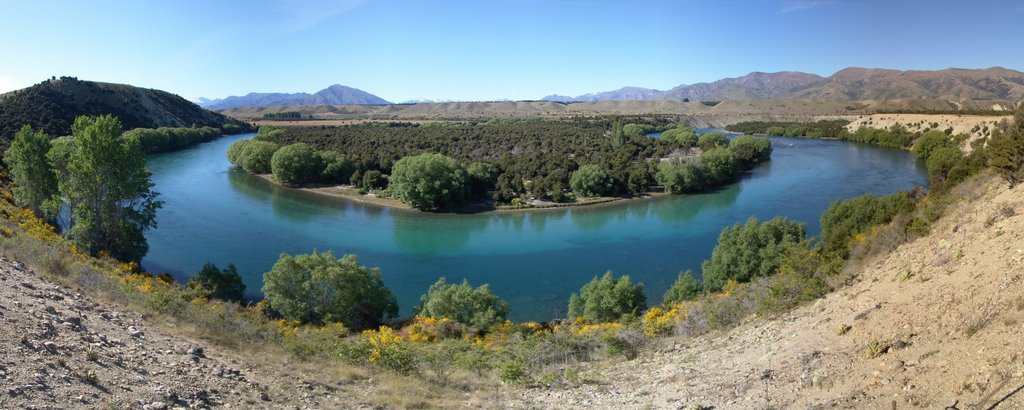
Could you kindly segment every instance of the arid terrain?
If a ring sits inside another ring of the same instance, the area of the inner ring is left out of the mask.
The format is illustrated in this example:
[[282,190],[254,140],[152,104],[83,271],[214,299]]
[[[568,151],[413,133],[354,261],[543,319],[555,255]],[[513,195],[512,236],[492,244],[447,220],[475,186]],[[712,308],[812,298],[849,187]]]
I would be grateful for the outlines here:
[[634,360],[610,365],[595,364],[585,371],[589,382],[568,391],[535,390],[518,403],[523,407],[558,408],[704,408],[727,409],[791,408],[904,408],[1011,409],[1024,407],[1024,237],[1024,187],[1008,188],[1005,182],[990,180],[979,184],[967,183],[959,189],[962,201],[934,226],[930,234],[875,258],[859,269],[854,283],[812,304],[772,320],[755,320],[726,333],[694,338],[673,338],[662,340],[656,351]]

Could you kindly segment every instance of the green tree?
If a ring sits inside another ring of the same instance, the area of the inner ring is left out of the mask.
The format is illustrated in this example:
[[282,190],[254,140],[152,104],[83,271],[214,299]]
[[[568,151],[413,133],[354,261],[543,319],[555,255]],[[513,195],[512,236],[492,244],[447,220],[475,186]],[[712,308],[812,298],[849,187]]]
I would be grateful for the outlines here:
[[322,150],[317,153],[323,166],[323,169],[320,178],[322,182],[335,184],[348,183],[356,169],[355,164],[345,156],[335,151],[327,150]]
[[729,141],[725,134],[718,132],[708,132],[699,136],[697,146],[704,151],[708,151],[717,148],[724,148],[729,146]]
[[785,134],[786,130],[784,127],[780,126],[772,126],[767,128],[765,132],[767,135],[776,136],[782,136]]
[[1013,185],[1024,181],[1024,105],[1021,105],[1015,112],[1013,124],[999,128],[992,136],[988,144],[989,165],[1001,173]]
[[618,321],[625,316],[638,316],[646,307],[646,298],[643,288],[643,284],[631,284],[629,276],[621,276],[618,280],[614,279],[612,272],[608,271],[601,279],[596,277],[581,288],[579,294],[573,293],[570,298],[568,308],[569,319],[574,320],[578,318],[594,323]]
[[317,181],[321,178],[324,167],[318,154],[312,147],[304,143],[297,143],[282,147],[274,152],[271,159],[271,172],[277,181],[287,185],[302,185]]
[[751,168],[756,165],[770,160],[772,149],[771,143],[768,138],[746,135],[742,135],[733,139],[728,146],[729,150],[733,152],[740,168],[747,169]]
[[465,280],[460,284],[448,284],[443,276],[437,282],[431,285],[427,293],[421,296],[421,305],[417,309],[419,314],[436,318],[446,317],[455,321],[472,326],[481,331],[504,321],[509,311],[509,304],[493,293],[487,284],[474,288]]
[[672,128],[674,129],[667,130],[662,133],[661,140],[666,142],[673,143],[685,148],[696,146],[698,142],[698,138],[693,129],[691,128]]
[[597,165],[592,164],[588,165],[584,165],[574,172],[570,178],[570,188],[578,195],[584,197],[596,197],[611,194],[614,188],[614,183],[611,177],[602,169]]
[[705,186],[717,187],[731,182],[735,179],[737,174],[738,162],[735,155],[732,151],[724,148],[716,148],[704,152],[700,157],[700,163],[704,172]]
[[388,183],[388,181],[379,170],[368,170],[362,177],[362,187],[366,189],[380,189],[386,187]]
[[227,155],[230,162],[235,165],[250,173],[257,174],[265,174],[272,172],[271,162],[273,155],[280,148],[277,144],[270,142],[258,140],[239,140],[232,144],[227,151]]
[[440,154],[425,153],[419,155],[402,158],[394,164],[390,178],[390,190],[403,202],[417,209],[424,210],[436,210],[441,209],[450,211],[465,203],[469,196],[469,178],[466,171],[457,161]]
[[781,259],[782,251],[789,244],[802,241],[805,236],[805,228],[803,224],[780,217],[762,223],[752,217],[743,225],[739,224],[723,229],[718,239],[718,243],[712,253],[711,259],[702,264],[704,288],[711,292],[721,290],[729,279],[739,282],[749,282],[753,277],[769,276],[777,271]]
[[497,181],[498,176],[500,173],[498,169],[490,163],[484,162],[474,162],[467,167],[467,172],[470,179],[471,191],[472,195],[479,197],[483,197],[489,190],[493,189]]
[[156,211],[163,204],[155,198],[159,195],[152,190],[151,174],[145,167],[145,159],[137,137],[122,138],[121,122],[111,115],[95,117],[79,116],[71,128],[75,143],[64,146],[67,166],[66,175],[58,181],[59,196],[71,207],[71,227],[65,234],[78,247],[95,255],[103,251],[122,261],[138,261],[149,251],[144,231],[156,226]]
[[680,273],[677,279],[669,290],[663,295],[663,304],[670,304],[685,301],[692,300],[702,294],[703,290],[703,286],[700,280],[696,279],[692,271],[688,270]]
[[293,257],[283,253],[270,271],[265,273],[262,291],[271,307],[288,320],[297,320],[307,323],[322,323],[339,322],[351,329],[364,329],[376,327],[385,321],[398,316],[398,306],[394,296],[385,286],[380,270],[359,265],[356,255],[348,255],[336,259],[332,252],[314,252],[310,254],[304,254]]
[[705,179],[703,167],[696,161],[675,160],[659,163],[659,170],[655,177],[656,181],[660,184],[664,186],[667,191],[674,194],[698,192],[705,188]]
[[922,136],[918,138],[913,147],[913,152],[922,160],[927,160],[933,150],[943,147],[953,147],[950,137],[940,130],[932,130],[924,133]]
[[42,130],[35,131],[28,125],[24,125],[16,135],[10,146],[5,153],[4,160],[8,167],[14,186],[12,190],[15,201],[18,205],[30,209],[38,216],[44,216],[43,208],[45,202],[53,198],[57,191],[57,179],[47,155],[51,148],[49,136]]
[[212,263],[206,263],[200,271],[188,281],[189,285],[199,288],[205,291],[210,297],[228,301],[241,302],[244,296],[245,286],[236,268],[233,264],[229,264],[226,268],[222,270]]

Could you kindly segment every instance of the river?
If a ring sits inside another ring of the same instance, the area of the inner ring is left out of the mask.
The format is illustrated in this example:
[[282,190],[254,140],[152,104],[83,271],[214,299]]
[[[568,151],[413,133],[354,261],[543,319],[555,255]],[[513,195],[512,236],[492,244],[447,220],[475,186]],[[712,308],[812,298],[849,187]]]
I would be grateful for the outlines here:
[[146,233],[151,248],[142,265],[151,272],[167,272],[182,280],[199,270],[204,263],[235,264],[243,276],[248,296],[258,297],[263,275],[284,251],[291,254],[331,250],[338,256],[357,253],[361,264],[382,269],[386,285],[396,294],[403,315],[411,315],[421,296],[440,275],[452,282],[488,283],[495,292],[510,303],[512,320],[544,320],[564,316],[569,295],[595,276],[610,270],[644,283],[650,305],[657,304],[680,272],[689,269],[699,273],[701,261],[708,258],[722,228],[754,216],[763,220],[782,215],[806,223],[810,235],[820,234],[819,216],[833,200],[869,193],[883,195],[927,184],[926,172],[911,153],[845,142],[771,137],[774,149],[771,161],[742,176],[739,182],[711,193],[622,202],[604,207],[464,215],[433,214],[387,208],[280,187],[231,167],[225,157],[228,145],[252,134],[226,137],[182,151],[150,156],[147,163],[164,206],[158,213],[158,227]]

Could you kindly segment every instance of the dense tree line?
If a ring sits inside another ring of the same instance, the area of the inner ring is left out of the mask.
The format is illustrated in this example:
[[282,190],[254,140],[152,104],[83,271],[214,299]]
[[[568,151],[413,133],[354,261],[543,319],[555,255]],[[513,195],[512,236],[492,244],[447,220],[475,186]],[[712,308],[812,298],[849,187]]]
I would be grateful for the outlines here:
[[740,171],[750,169],[759,164],[770,159],[772,149],[770,141],[765,137],[739,136],[730,141],[722,133],[706,133],[695,143],[704,150],[697,156],[682,158],[675,158],[661,163],[655,178],[658,183],[664,186],[666,191],[673,193],[693,193],[715,188],[733,182]]
[[850,121],[849,120],[821,120],[814,122],[792,122],[770,121],[754,121],[737,123],[724,127],[729,131],[750,134],[763,134],[777,136],[839,139]]
[[211,127],[177,128],[162,127],[160,128],[139,128],[126,132],[126,135],[134,136],[138,138],[144,153],[149,154],[175,151],[193,146],[203,142],[211,141],[218,138],[226,132],[220,128]]

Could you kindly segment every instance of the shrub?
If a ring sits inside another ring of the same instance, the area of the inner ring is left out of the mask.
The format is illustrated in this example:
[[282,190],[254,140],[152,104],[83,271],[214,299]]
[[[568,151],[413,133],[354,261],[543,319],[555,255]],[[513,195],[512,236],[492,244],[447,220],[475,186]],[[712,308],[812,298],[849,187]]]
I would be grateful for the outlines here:
[[783,251],[788,244],[802,241],[805,235],[804,224],[779,217],[762,223],[752,217],[744,225],[736,224],[723,230],[718,239],[718,243],[714,249],[710,260],[704,262],[702,266],[704,288],[709,291],[718,291],[730,280],[746,283],[755,277],[772,275],[778,269]]
[[297,143],[282,147],[273,154],[271,160],[271,172],[276,180],[287,185],[302,185],[317,181],[321,179],[324,167],[318,154],[312,147],[304,143]]
[[461,284],[448,284],[443,276],[437,282],[431,285],[427,293],[420,298],[421,304],[417,311],[422,315],[438,318],[449,318],[458,322],[473,326],[479,330],[484,330],[493,325],[504,321],[509,311],[509,305],[491,291],[487,283],[473,289],[465,279]]
[[693,276],[692,271],[688,270],[680,273],[677,279],[669,290],[664,295],[663,300],[663,304],[668,305],[678,302],[693,300],[703,292],[703,286],[701,282]]
[[390,178],[390,190],[403,202],[419,210],[435,210],[442,209],[450,211],[464,203],[469,198],[469,178],[466,172],[460,164],[454,160],[441,154],[426,153],[418,155],[402,158],[394,164]]
[[699,140],[697,136],[692,128],[674,128],[663,132],[660,140],[670,143],[674,143],[685,148],[696,146]]
[[388,183],[388,181],[383,175],[380,171],[374,170],[370,170],[362,175],[362,188],[367,189],[380,189],[386,187]]
[[717,148],[724,148],[729,146],[729,141],[725,134],[718,132],[708,132],[710,133],[705,133],[699,136],[697,146],[704,151],[708,151]]
[[724,148],[716,148],[704,152],[700,157],[700,162],[704,171],[705,185],[713,187],[717,187],[732,181],[736,178],[738,166],[738,161],[732,151]]
[[618,280],[614,279],[612,272],[608,271],[602,278],[593,277],[594,279],[582,287],[579,294],[573,293],[570,298],[568,309],[569,319],[575,320],[579,318],[593,323],[610,322],[619,320],[626,316],[637,316],[646,306],[646,297],[644,293],[642,284],[631,284],[629,276],[621,276]]
[[614,184],[612,178],[602,169],[598,165],[590,164],[581,167],[573,173],[570,179],[570,186],[574,193],[582,197],[596,197],[611,194],[614,188]]
[[660,163],[658,172],[655,176],[655,180],[660,184],[664,186],[666,191],[676,194],[698,192],[705,188],[705,181],[704,170],[698,161],[689,161],[675,160]]
[[769,160],[771,156],[772,150],[771,142],[768,138],[745,135],[741,135],[733,139],[729,145],[729,150],[733,152],[740,167],[746,169],[750,168],[758,164]]
[[849,239],[858,234],[866,233],[868,229],[876,225],[887,223],[896,215],[912,211],[916,205],[910,194],[904,192],[882,197],[875,197],[869,194],[864,195],[846,200],[833,202],[821,217],[822,239],[826,250],[838,251],[845,255],[849,248],[848,243]]
[[1013,185],[1024,181],[1024,104],[1015,111],[1013,125],[1006,124],[996,129],[989,141],[988,146],[989,165],[997,170]]
[[264,284],[262,291],[271,307],[281,313],[284,318],[308,323],[339,322],[352,329],[362,329],[374,327],[398,314],[398,307],[394,296],[384,285],[380,270],[359,265],[355,255],[347,255],[337,260],[330,251],[321,253],[315,251],[311,254],[292,256],[283,253],[270,271],[264,274]]
[[234,264],[229,264],[223,271],[211,263],[206,263],[203,267],[188,283],[203,290],[211,297],[223,300],[230,301],[241,302],[244,296],[245,286]]
[[915,143],[913,147],[913,152],[922,160],[927,160],[934,149],[945,147],[952,147],[949,136],[940,131],[933,130],[924,133]]
[[768,127],[765,131],[765,134],[773,136],[784,136],[785,132],[785,128],[780,126],[770,126],[772,127]]

